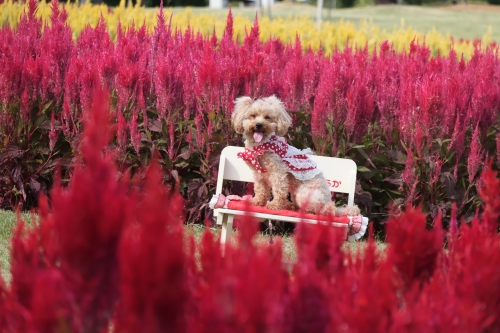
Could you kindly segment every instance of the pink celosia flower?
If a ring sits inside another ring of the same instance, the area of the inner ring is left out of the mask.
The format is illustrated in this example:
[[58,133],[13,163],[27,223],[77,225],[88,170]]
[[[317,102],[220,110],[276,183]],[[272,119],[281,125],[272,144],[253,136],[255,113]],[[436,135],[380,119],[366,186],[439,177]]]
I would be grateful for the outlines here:
[[49,144],[50,150],[53,150],[55,146],[55,144],[57,140],[57,134],[55,126],[55,120],[54,111],[52,111],[51,118],[50,130],[49,135]]
[[477,124],[474,131],[472,136],[469,155],[467,160],[468,178],[470,183],[473,183],[475,179],[481,163],[483,157],[483,153],[481,147],[479,139],[479,124]]

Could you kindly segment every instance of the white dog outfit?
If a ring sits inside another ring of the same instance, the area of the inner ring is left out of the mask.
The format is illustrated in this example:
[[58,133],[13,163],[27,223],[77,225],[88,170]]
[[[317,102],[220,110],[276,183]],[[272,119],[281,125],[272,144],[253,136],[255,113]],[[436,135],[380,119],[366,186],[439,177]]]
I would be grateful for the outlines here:
[[276,136],[275,134],[272,134],[269,139],[261,143],[253,149],[245,148],[245,152],[241,153],[238,153],[238,157],[241,158],[252,165],[259,173],[268,171],[260,165],[258,161],[258,156],[263,155],[265,151],[271,151],[278,155],[285,163],[288,167],[291,174],[297,179],[302,181],[311,179],[322,172],[317,166],[316,162],[310,159],[307,155],[312,153],[310,149],[300,150],[287,144],[285,138]]

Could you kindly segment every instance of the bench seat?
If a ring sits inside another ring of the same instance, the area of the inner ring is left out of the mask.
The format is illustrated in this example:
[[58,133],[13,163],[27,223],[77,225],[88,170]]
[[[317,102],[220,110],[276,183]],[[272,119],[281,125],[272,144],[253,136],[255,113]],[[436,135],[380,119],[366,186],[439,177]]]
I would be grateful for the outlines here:
[[[346,193],[348,196],[347,205],[353,205],[356,180],[357,167],[354,161],[348,159],[310,155],[308,156],[315,161],[327,180],[331,192],[340,193]],[[216,189],[216,196],[222,193],[223,182],[226,180],[248,182],[254,182],[253,173],[245,162],[236,156],[240,152],[245,152],[243,147],[228,146],[224,148],[221,153],[218,172],[218,177]],[[346,240],[349,227],[349,217],[335,217],[333,222],[328,222],[328,216],[318,216],[306,215],[310,218],[273,214],[261,211],[266,210],[264,207],[253,207],[263,209],[259,212],[251,209],[250,215],[259,220],[270,220],[299,223],[297,222],[316,223],[331,223],[332,226],[346,229]],[[228,240],[232,232],[233,221],[235,216],[242,216],[248,213],[241,209],[218,208],[214,210],[214,216],[217,220],[217,224],[222,225],[221,242],[223,246]]]

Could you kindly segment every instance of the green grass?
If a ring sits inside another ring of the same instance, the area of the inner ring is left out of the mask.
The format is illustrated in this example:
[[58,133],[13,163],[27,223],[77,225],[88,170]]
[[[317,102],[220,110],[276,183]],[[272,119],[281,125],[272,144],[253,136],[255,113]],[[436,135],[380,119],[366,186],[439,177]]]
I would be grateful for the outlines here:
[[[9,262],[10,254],[10,238],[12,234],[12,229],[15,225],[16,220],[16,216],[14,212],[0,210],[0,271],[5,279],[6,281],[10,280],[10,260]],[[26,221],[31,221],[30,213],[24,213],[20,216]]]
[[[370,21],[376,25],[391,32],[394,27],[399,28],[403,22],[405,27],[411,26],[414,30],[424,33],[434,28],[443,35],[448,33],[456,39],[473,39],[483,37],[490,27],[492,28],[492,40],[500,41],[500,19],[500,6],[481,4],[468,4],[464,5],[419,6],[397,5],[365,6],[345,9],[333,9],[330,14],[327,9],[323,10],[323,17],[326,21],[331,17],[331,21],[350,21],[359,25],[361,20]],[[289,2],[280,2],[271,7],[271,17],[295,17],[301,15],[308,15],[314,18],[316,14],[316,7],[308,4],[293,4]],[[203,13],[219,15],[224,18],[227,14],[228,9],[213,10],[206,7],[194,7],[190,9],[195,14]],[[255,18],[255,8],[248,7],[244,8],[233,7],[233,14],[245,16],[251,19]],[[174,13],[185,9],[181,7],[173,8]],[[263,15],[268,15],[267,9]]]
[[0,268],[3,275],[8,271],[10,267],[9,260],[9,245],[10,245],[9,241],[11,234],[11,229],[15,222],[15,218],[14,213],[0,210]]

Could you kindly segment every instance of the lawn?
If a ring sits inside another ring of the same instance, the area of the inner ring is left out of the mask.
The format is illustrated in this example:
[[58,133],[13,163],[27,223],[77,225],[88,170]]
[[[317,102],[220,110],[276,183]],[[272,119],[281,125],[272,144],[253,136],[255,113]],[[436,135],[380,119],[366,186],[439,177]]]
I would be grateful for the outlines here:
[[[12,235],[12,228],[14,227],[16,219],[15,213],[10,211],[6,211],[0,210],[0,271],[4,277],[9,277],[10,262],[9,261],[10,235]],[[31,221],[30,213],[25,213],[21,215],[25,221]]]
[[[361,21],[371,21],[373,24],[389,31],[395,28],[399,28],[403,23],[405,27],[411,26],[414,30],[424,33],[434,28],[443,35],[448,33],[456,39],[473,39],[483,37],[490,27],[492,31],[491,38],[500,42],[500,20],[500,6],[477,4],[466,4],[467,5],[419,6],[406,6],[391,5],[367,6],[345,9],[335,9],[330,12],[326,8],[323,12],[323,16],[326,21],[330,18],[334,21],[344,20],[353,22],[359,27]],[[280,2],[271,7],[271,17],[283,17],[305,15],[316,17],[316,7],[306,4],[293,4],[289,2]],[[228,9],[215,10],[205,7],[197,8],[191,8],[193,14],[203,13],[219,15],[223,17],[227,16]],[[244,8],[233,7],[233,13],[251,18],[255,17],[255,8],[248,7]],[[182,6],[173,9],[174,13],[185,10]],[[268,15],[267,9],[263,15]]]

